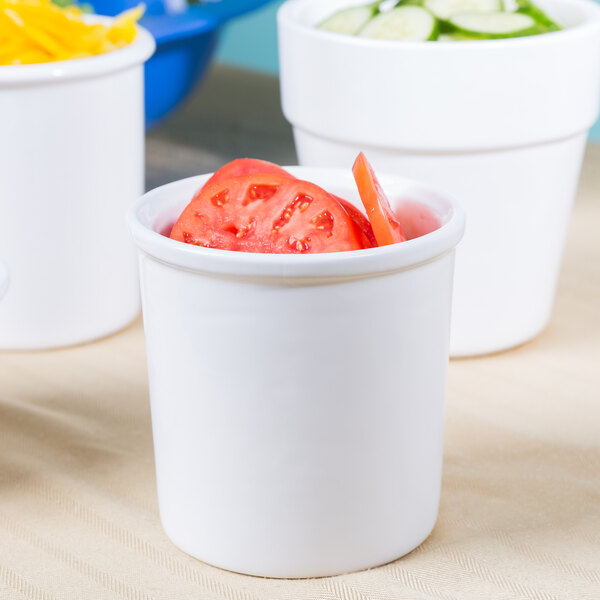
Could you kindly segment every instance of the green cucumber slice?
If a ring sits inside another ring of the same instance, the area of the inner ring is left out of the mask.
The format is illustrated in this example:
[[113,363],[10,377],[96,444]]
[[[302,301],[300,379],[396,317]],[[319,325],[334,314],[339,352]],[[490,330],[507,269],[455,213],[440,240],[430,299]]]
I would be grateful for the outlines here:
[[377,12],[385,12],[394,8],[398,5],[407,0],[380,0],[377,4]]
[[541,33],[540,27],[533,18],[527,15],[519,13],[515,13],[494,12],[492,13],[468,13],[456,15],[450,18],[449,23],[458,31],[469,36],[481,39],[497,39],[526,36]]
[[437,39],[439,31],[437,21],[429,11],[417,6],[408,5],[399,7],[373,17],[359,33],[360,37],[388,40],[411,41],[427,41]]
[[432,13],[436,18],[446,21],[456,14],[465,13],[478,13],[499,12],[503,10],[502,0],[424,0],[424,7]]
[[534,19],[537,23],[543,27],[548,31],[558,31],[563,28],[554,21],[545,13],[532,2],[529,0],[516,0],[517,8],[517,12],[523,14],[527,15]]
[[352,7],[338,11],[326,19],[318,25],[319,29],[336,33],[350,35],[356,35],[373,17],[377,12],[379,3],[364,6]]

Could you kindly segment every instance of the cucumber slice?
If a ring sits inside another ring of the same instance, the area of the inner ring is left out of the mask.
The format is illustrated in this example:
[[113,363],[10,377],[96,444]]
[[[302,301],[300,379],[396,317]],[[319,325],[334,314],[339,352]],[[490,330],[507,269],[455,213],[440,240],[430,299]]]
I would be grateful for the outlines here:
[[350,35],[355,35],[371,20],[378,10],[378,3],[365,6],[352,7],[338,11],[326,19],[318,25],[319,29],[336,33]]
[[437,22],[431,13],[421,7],[409,5],[410,6],[402,6],[376,16],[358,33],[360,37],[388,40],[411,41],[427,41],[437,39],[439,31]]
[[407,0],[381,0],[378,4],[377,8],[379,13],[380,12],[385,12],[394,8],[399,4]]
[[523,14],[527,15],[534,19],[534,20],[548,31],[558,31],[563,29],[545,13],[532,2],[529,0],[516,0],[517,8],[517,12]]
[[478,13],[499,12],[503,10],[502,0],[424,0],[424,7],[432,13],[436,18],[446,21],[456,14],[465,13]]
[[458,31],[469,36],[481,39],[498,39],[534,35],[542,32],[541,28],[534,19],[527,15],[518,13],[492,12],[494,13],[468,13],[456,15],[450,18],[449,23]]

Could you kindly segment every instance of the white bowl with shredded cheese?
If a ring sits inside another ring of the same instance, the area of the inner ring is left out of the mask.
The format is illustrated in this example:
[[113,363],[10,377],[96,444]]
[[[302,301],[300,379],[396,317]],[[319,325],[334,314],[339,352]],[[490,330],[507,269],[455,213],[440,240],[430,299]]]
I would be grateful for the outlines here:
[[128,236],[124,218],[127,205],[144,191],[144,63],[154,51],[154,39],[140,27],[136,39],[124,48],[93,57],[41,64],[0,66],[0,216],[0,254],[11,272],[11,286],[0,306],[0,349],[41,349],[72,345],[101,337],[120,329],[133,320],[140,310],[135,252]]

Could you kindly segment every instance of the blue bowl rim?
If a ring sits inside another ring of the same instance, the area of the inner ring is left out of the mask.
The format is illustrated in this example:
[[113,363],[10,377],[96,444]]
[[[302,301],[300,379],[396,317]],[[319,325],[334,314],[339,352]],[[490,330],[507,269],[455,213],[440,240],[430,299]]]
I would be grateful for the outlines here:
[[202,5],[191,5],[184,13],[176,14],[148,14],[142,19],[141,24],[152,33],[158,43],[162,44],[176,41],[214,31],[228,21],[242,15],[250,12],[267,4],[273,0],[221,0],[212,1]]

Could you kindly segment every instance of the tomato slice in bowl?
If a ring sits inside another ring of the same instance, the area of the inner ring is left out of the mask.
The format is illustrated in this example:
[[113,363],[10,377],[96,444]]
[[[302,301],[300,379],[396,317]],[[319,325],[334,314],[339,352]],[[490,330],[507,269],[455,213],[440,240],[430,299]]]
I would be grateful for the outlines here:
[[217,171],[212,176],[205,185],[209,185],[222,180],[235,178],[246,175],[255,174],[273,174],[285,177],[293,178],[293,176],[276,164],[258,159],[243,158],[234,160],[227,164]]
[[[222,180],[236,178],[244,175],[255,174],[273,174],[296,179],[294,176],[281,167],[273,163],[267,161],[256,159],[244,158],[234,160],[215,172],[205,185],[206,186]],[[357,208],[349,202],[341,198],[334,196],[347,212],[358,228],[362,233],[359,235],[363,248],[367,248],[377,246],[371,225],[365,215]]]
[[361,211],[348,201],[345,200],[337,196],[334,196],[336,199],[343,207],[359,229],[364,237],[363,242],[363,246],[366,248],[373,247],[377,247],[377,242],[374,235],[372,227],[368,219]]
[[290,177],[277,174],[258,173],[243,175],[210,183],[204,186],[186,208],[172,229],[171,238],[179,241],[204,247],[247,252],[299,254],[348,251],[364,248],[360,232],[352,219],[336,199],[317,185]]
[[360,153],[355,162],[353,169],[354,177],[371,226],[378,245],[383,246],[406,241],[407,238],[403,231],[402,225],[394,213],[386,196],[371,166],[363,153]]

